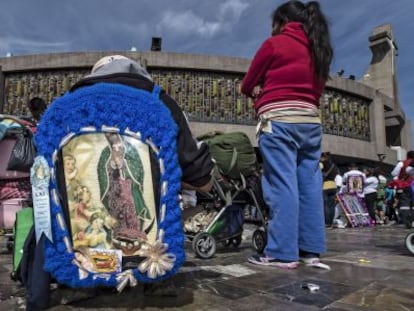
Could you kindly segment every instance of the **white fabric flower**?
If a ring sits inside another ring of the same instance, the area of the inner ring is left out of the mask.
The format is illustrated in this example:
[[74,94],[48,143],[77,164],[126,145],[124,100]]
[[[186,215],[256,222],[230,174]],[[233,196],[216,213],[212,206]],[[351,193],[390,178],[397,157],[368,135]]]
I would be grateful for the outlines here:
[[138,268],[142,273],[147,273],[148,277],[154,279],[158,276],[162,276],[168,271],[172,269],[174,265],[176,259],[175,255],[167,253],[166,252],[168,248],[168,244],[164,243],[160,241],[156,241],[153,245],[148,244],[144,244],[138,253],[139,256],[146,257],[139,265]]

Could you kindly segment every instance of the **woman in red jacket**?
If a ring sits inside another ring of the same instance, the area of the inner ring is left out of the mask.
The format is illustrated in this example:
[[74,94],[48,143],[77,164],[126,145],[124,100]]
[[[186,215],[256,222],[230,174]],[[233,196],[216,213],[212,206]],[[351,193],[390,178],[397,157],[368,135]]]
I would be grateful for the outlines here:
[[327,22],[318,2],[314,1],[305,4],[300,1],[288,1],[273,12],[272,36],[265,41],[257,52],[243,81],[242,92],[255,100],[254,107],[260,122],[259,145],[263,159],[263,190],[265,199],[270,209],[269,221],[267,231],[268,238],[264,254],[253,255],[248,261],[255,264],[275,266],[286,269],[298,268],[299,259],[307,265],[329,269],[327,265],[321,263],[319,257],[326,249],[322,193],[322,178],[319,166],[322,132],[319,107],[319,100],[329,75],[329,70],[333,54]]

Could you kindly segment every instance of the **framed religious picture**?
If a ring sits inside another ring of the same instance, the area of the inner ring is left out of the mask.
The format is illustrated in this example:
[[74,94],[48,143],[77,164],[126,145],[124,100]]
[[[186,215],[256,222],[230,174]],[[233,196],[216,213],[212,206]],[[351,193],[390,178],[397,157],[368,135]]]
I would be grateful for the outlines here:
[[75,250],[84,247],[103,250],[120,250],[123,256],[134,256],[145,243],[151,243],[155,241],[157,228],[155,201],[151,167],[146,167],[151,161],[149,146],[132,137],[115,133],[94,133],[81,135],[71,140],[63,149],[62,153],[72,241]]

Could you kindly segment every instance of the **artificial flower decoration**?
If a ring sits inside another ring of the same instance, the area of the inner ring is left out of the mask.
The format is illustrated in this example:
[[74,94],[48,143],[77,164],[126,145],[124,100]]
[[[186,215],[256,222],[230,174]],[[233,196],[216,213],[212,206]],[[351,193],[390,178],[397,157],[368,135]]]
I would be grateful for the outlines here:
[[116,286],[118,292],[121,292],[128,284],[130,287],[134,287],[137,285],[137,281],[133,273],[133,271],[134,270],[130,269],[118,274],[116,278],[118,283],[117,288]]
[[158,276],[164,275],[165,273],[173,268],[176,258],[174,254],[166,253],[169,245],[158,240],[152,245],[148,244],[144,244],[140,250],[138,255],[146,258],[139,264],[138,269],[143,273],[147,273],[148,277],[154,279]]

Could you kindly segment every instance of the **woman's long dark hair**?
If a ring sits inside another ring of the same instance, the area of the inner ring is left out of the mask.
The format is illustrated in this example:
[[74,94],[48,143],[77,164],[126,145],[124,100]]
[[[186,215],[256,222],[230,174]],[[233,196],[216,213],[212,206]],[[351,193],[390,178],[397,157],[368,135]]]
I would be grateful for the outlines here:
[[278,34],[283,26],[288,22],[298,22],[302,23],[305,32],[310,40],[311,48],[311,55],[315,74],[319,81],[327,80],[329,76],[330,65],[333,57],[333,50],[330,42],[330,38],[328,24],[326,19],[320,8],[319,2],[311,1],[305,4],[300,1],[288,1],[288,2],[278,7],[272,14],[272,26],[273,28],[272,35]]

